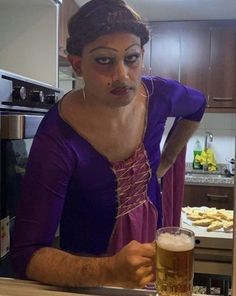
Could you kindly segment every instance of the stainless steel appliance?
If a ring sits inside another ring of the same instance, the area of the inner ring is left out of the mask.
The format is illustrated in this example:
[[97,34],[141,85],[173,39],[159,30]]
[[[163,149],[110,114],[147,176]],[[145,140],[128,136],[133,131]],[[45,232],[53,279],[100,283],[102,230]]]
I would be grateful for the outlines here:
[[[24,176],[29,153],[34,136],[43,117],[51,106],[57,102],[61,97],[63,93],[59,89],[43,83],[12,73],[0,69],[0,114],[1,142],[0,151],[1,155],[0,160],[0,234],[0,258],[5,256],[9,251],[9,245],[11,237],[11,230],[14,223],[14,219],[17,205],[21,192],[22,180]],[[1,270],[1,261],[0,268]]]

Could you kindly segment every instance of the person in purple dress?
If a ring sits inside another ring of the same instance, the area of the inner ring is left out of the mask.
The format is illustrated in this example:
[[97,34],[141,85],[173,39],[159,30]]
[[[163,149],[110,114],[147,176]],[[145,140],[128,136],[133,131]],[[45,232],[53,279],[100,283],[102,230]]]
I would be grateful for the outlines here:
[[[156,77],[141,77],[144,48],[149,39],[149,30],[138,14],[134,11],[122,0],[91,0],[80,8],[69,22],[69,37],[67,41],[68,58],[76,74],[83,77],[85,84],[84,89],[76,89],[68,93],[56,104],[51,108],[44,118],[33,141],[24,182],[23,191],[17,215],[11,252],[12,262],[18,276],[51,284],[75,287],[111,285],[132,288],[143,287],[153,280],[155,249],[154,241],[156,229],[162,226],[162,204],[158,177],[162,177],[175,161],[177,156],[197,128],[204,112],[206,102],[202,93],[172,80]],[[162,153],[159,148],[167,117],[175,117],[177,123]],[[60,226],[60,249],[51,247],[59,224]]]

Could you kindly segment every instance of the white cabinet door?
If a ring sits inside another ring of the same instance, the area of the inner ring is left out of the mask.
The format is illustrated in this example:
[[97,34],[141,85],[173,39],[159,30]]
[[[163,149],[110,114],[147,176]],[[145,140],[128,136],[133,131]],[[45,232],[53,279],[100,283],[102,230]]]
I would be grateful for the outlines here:
[[58,17],[59,5],[57,1],[49,0],[20,0],[0,0],[0,68],[5,70],[25,76],[54,86],[58,86]]

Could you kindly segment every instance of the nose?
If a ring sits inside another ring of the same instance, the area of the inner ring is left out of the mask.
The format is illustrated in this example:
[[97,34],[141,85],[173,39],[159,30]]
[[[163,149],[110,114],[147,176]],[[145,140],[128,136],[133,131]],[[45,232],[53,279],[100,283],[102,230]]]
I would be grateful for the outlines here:
[[128,68],[125,64],[124,61],[120,61],[115,65],[113,73],[113,82],[123,82],[127,81],[128,77]]

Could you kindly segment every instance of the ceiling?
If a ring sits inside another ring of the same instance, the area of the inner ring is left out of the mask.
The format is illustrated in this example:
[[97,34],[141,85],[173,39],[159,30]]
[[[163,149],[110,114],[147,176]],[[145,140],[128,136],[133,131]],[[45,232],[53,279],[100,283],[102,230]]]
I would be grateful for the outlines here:
[[[146,20],[153,21],[176,20],[193,20],[228,19],[236,19],[236,0],[125,0],[130,5],[142,15]],[[87,0],[75,0],[78,4],[80,6],[89,1]]]

